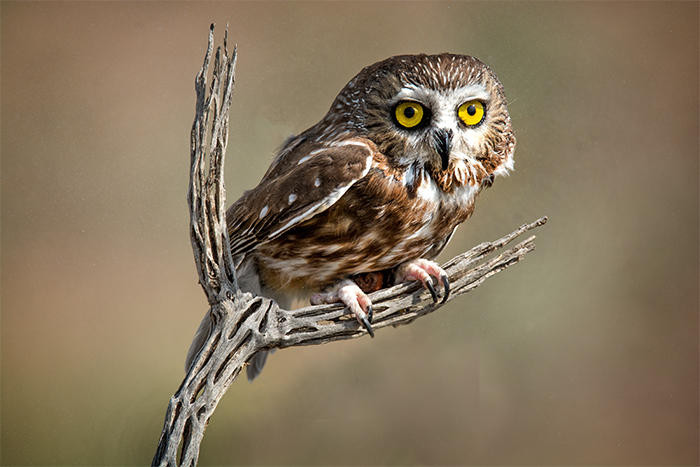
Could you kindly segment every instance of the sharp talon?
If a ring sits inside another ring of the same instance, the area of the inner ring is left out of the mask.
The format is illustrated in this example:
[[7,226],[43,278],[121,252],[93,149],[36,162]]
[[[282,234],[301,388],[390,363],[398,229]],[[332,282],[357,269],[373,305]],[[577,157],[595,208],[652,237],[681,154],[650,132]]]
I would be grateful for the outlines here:
[[444,285],[444,296],[440,304],[444,304],[447,300],[449,296],[450,292],[450,283],[447,275],[443,274],[440,278]]
[[426,287],[427,287],[431,295],[434,302],[437,303],[438,301],[438,296],[435,289],[431,278],[429,278],[429,279],[426,283]]
[[374,332],[366,316],[365,316],[361,318],[361,322],[371,337],[374,338]]
[[371,304],[369,304],[367,308],[367,318],[369,323],[371,323],[373,320],[373,308]]

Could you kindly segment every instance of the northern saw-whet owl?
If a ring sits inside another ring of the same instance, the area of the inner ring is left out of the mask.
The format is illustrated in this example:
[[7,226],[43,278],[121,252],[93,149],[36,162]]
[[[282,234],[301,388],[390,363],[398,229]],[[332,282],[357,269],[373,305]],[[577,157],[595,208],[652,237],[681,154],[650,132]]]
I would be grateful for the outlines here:
[[[488,66],[471,56],[446,54],[394,56],[365,68],[343,88],[322,120],[299,135],[287,140],[256,188],[245,192],[227,211],[227,223],[240,289],[276,300],[282,308],[290,309],[294,300],[306,297],[314,304],[342,302],[373,337],[371,302],[366,294],[384,286],[420,279],[436,301],[440,298],[435,286],[443,286],[443,301],[450,292],[446,273],[432,260],[444,249],[458,226],[472,214],[476,197],[483,188],[491,185],[495,176],[507,174],[512,167],[515,141],[502,84]],[[187,357],[187,370],[211,331],[212,321],[207,313],[198,330]],[[258,352],[246,368],[249,381],[261,372],[268,352]]]

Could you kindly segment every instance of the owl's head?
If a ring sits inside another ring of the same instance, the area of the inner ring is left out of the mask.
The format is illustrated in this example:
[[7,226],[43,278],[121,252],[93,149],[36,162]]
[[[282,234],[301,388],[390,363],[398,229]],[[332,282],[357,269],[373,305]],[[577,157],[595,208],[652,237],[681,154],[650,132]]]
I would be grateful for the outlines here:
[[328,114],[320,124],[326,134],[330,131],[336,135],[351,133],[371,139],[392,164],[405,167],[420,164],[437,180],[477,183],[491,180],[493,175],[505,174],[512,168],[515,141],[502,85],[489,67],[471,56],[447,54],[431,55],[398,55],[366,67],[346,85],[334,102]]

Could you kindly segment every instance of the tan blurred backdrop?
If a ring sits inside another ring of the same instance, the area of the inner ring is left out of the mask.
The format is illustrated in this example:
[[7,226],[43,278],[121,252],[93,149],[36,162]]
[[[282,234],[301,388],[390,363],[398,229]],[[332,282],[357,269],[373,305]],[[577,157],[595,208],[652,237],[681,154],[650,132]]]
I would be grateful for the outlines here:
[[198,285],[188,237],[187,191],[189,133],[194,111],[194,78],[202,63],[210,22],[221,40],[227,21],[239,54],[226,175],[229,204],[259,180],[281,141],[320,120],[343,85],[364,66],[395,54],[444,51],[475,55],[491,66],[504,84],[518,141],[515,172],[481,195],[474,217],[461,227],[442,260],[546,214],[551,221],[537,232],[537,251],[439,312],[403,328],[379,330],[376,338],[276,352],[257,382],[236,381],[213,416],[201,449],[200,464],[273,465],[547,465],[698,465],[698,179],[699,7],[697,2],[625,3],[260,2],[186,3],[154,2],[2,2],[1,208],[1,459],[2,465],[137,465],[151,462],[169,398],[183,378],[183,359],[207,303]]

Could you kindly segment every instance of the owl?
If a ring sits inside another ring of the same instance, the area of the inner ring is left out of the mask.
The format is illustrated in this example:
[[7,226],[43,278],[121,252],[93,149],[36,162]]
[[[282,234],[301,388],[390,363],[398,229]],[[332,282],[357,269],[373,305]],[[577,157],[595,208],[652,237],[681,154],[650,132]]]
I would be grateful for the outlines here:
[[[295,300],[306,297],[313,304],[341,302],[373,338],[371,301],[366,294],[385,286],[408,281],[421,281],[435,301],[448,298],[449,286],[446,273],[433,261],[447,245],[457,227],[472,214],[478,193],[492,184],[495,176],[507,174],[513,167],[515,141],[503,87],[489,67],[472,56],[447,54],[394,56],[364,68],[338,94],[326,115],[315,125],[284,143],[257,187],[245,192],[227,211],[227,223],[240,289],[274,299],[283,308],[290,309]],[[187,357],[187,370],[211,331],[212,320],[207,314],[198,330]],[[258,352],[246,368],[249,381],[260,374],[268,353]]]

